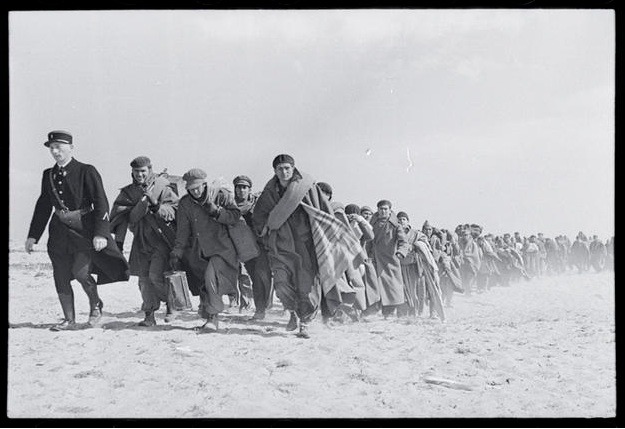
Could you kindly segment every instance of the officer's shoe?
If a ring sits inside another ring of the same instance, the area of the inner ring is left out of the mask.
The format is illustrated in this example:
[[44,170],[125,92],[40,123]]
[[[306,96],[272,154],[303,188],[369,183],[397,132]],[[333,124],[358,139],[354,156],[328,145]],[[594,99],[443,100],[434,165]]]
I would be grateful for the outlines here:
[[75,321],[71,320],[63,320],[62,322],[50,328],[51,331],[60,331],[75,330],[77,327]]
[[100,320],[102,316],[102,312],[100,308],[98,306],[90,311],[90,312],[88,320],[88,324],[91,326],[96,326]]

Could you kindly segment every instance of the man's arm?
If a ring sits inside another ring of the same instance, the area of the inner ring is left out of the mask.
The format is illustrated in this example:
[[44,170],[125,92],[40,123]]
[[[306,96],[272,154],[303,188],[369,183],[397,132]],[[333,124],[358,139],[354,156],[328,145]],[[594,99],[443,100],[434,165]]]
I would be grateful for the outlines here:
[[95,223],[94,236],[106,237],[110,233],[109,210],[109,206],[101,177],[96,168],[88,164],[85,176],[85,185],[91,197],[94,210]]
[[53,206],[48,195],[45,190],[47,177],[49,170],[43,172],[40,195],[36,203],[28,234],[28,238],[34,239],[34,243],[38,243],[50,218]]

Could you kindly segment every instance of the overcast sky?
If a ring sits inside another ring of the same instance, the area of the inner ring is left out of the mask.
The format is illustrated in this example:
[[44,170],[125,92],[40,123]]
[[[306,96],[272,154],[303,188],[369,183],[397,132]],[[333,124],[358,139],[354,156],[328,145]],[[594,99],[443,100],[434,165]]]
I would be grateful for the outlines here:
[[102,175],[110,204],[130,178],[129,160],[139,155],[149,155],[157,171],[165,168],[178,175],[195,166],[206,170],[210,178],[231,179],[238,174],[248,174],[259,191],[272,175],[271,161],[279,152],[294,155],[297,167],[332,185],[336,201],[374,207],[378,199],[391,199],[394,209],[408,212],[412,224],[420,228],[426,219],[436,226],[453,229],[459,223],[480,223],[486,231],[575,235],[580,230],[606,239],[614,232],[614,176],[615,18],[612,10],[436,10],[180,11],[139,11],[13,12],[9,13],[10,141],[10,239],[25,241],[43,170],[54,163],[43,143],[49,130],[64,129],[74,134],[76,159],[96,166]]

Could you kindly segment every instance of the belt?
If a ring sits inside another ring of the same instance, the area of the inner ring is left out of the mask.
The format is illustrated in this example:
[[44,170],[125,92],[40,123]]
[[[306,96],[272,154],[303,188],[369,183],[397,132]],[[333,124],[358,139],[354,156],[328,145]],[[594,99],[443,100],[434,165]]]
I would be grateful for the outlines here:
[[91,205],[91,207],[78,209],[77,210],[61,209],[55,208],[55,212],[61,212],[65,213],[74,212],[78,211],[81,215],[85,215],[95,210],[94,209]]

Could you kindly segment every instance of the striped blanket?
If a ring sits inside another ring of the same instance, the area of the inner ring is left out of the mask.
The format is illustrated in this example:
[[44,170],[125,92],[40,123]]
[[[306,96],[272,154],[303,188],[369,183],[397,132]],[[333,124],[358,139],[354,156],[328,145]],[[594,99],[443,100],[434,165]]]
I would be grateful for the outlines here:
[[316,256],[318,261],[319,277],[323,290],[326,294],[334,287],[348,268],[356,268],[366,260],[366,255],[359,242],[349,227],[337,219],[333,214],[327,213],[303,202],[301,204],[309,216]]

